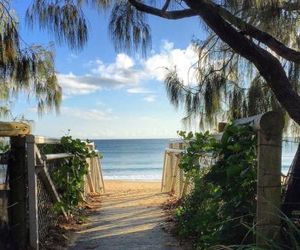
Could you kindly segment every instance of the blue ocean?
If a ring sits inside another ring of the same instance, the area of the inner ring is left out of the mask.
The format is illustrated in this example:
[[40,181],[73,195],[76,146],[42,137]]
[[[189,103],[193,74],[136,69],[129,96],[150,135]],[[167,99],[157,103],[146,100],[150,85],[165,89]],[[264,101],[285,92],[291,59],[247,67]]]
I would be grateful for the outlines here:
[[[171,139],[125,139],[123,140],[95,140],[96,147],[103,154],[102,164],[104,179],[133,180],[160,180],[162,175],[163,159],[164,151]],[[286,174],[292,161],[297,148],[297,143],[283,141],[282,172]]]
[[[132,139],[121,140],[95,140],[96,147],[103,154],[102,165],[104,178],[110,180],[138,180],[149,181],[153,180],[157,181],[161,180],[163,163],[163,157],[164,151],[171,139]],[[283,141],[282,168],[282,172],[286,174],[292,161],[297,148],[297,143]],[[4,182],[5,178],[6,167],[0,164],[0,183]]]
[[113,179],[124,180],[160,180],[162,175],[162,170],[164,151],[171,139],[122,139],[120,140],[95,140],[95,144],[97,148],[101,153],[103,155],[102,164],[104,179],[108,179],[113,180]]

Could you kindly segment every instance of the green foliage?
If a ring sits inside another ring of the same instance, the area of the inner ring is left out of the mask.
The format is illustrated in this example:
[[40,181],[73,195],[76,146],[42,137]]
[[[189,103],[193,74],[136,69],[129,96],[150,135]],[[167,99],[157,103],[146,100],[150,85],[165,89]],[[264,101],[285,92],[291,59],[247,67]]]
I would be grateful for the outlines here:
[[48,109],[54,109],[58,110],[61,99],[61,89],[58,84],[54,67],[54,61],[52,48],[47,48],[37,45],[29,45],[23,41],[19,33],[19,27],[16,12],[11,8],[10,1],[0,1],[0,13],[1,17],[0,28],[0,71],[1,77],[0,100],[0,115],[7,115],[10,103],[17,94],[23,91],[33,94],[37,102],[38,110],[40,113]]
[[0,140],[0,153],[5,153],[10,149],[10,145],[8,141],[4,139]]
[[128,1],[116,1],[112,9],[109,25],[109,32],[112,39],[114,41],[115,49],[120,50],[126,50],[127,52],[136,51],[140,50],[145,56],[147,50],[151,45],[151,31],[150,27],[147,23],[145,14],[136,10]]
[[81,8],[80,4],[73,3],[72,1],[68,1],[36,0],[32,4],[28,9],[26,15],[27,19],[27,23],[31,26],[36,23],[38,23],[41,29],[45,29],[51,32],[55,35],[56,39],[59,43],[67,43],[70,48],[75,49],[80,49],[86,44],[88,36],[87,21]]
[[[74,139],[70,136],[65,136],[61,138],[60,152],[71,153],[73,156],[62,161],[58,168],[55,169],[51,174],[52,178],[57,189],[60,195],[62,203],[54,205],[57,207],[63,206],[68,213],[72,213],[77,207],[82,198],[82,194],[84,186],[84,175],[86,175],[88,170],[88,163],[86,162],[86,158],[98,156],[97,152],[89,150],[86,145],[86,142],[79,139]],[[47,151],[53,153],[53,148],[49,147]]]
[[208,132],[204,133],[187,134],[183,132],[179,133],[188,144],[186,151],[179,166],[189,175],[193,178],[194,183],[194,187],[192,191],[184,200],[182,204],[177,210],[177,214],[179,235],[183,237],[190,237],[194,239],[199,249],[207,249],[208,247],[220,244],[229,245],[245,243],[251,243],[253,239],[253,234],[249,232],[248,228],[253,226],[255,210],[256,178],[256,139],[251,129],[247,126],[236,126],[230,125],[226,129],[220,141],[218,141],[211,135]]

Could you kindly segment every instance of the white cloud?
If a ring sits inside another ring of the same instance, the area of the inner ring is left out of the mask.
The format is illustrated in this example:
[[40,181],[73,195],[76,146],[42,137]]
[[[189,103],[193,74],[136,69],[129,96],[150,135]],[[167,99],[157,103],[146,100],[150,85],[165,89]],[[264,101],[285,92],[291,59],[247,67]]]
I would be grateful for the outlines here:
[[122,53],[117,55],[115,62],[110,64],[106,64],[100,60],[90,62],[91,67],[91,72],[94,76],[98,76],[102,81],[101,85],[106,83],[111,84],[111,83],[121,85],[134,85],[139,83],[141,79],[141,71],[135,67],[135,63],[132,58],[125,54]]
[[194,46],[190,44],[186,49],[178,49],[174,48],[174,44],[167,41],[164,41],[161,52],[153,55],[144,62],[144,69],[147,74],[152,76],[155,79],[159,81],[163,81],[166,73],[168,72],[167,69],[172,69],[176,67],[178,75],[183,81],[184,79],[185,84],[190,83],[195,81],[195,72],[192,70],[190,70],[191,66],[197,61],[197,55],[193,47]]
[[143,98],[146,102],[151,102],[149,103],[154,102],[156,101],[156,96],[154,95],[150,95],[148,96],[147,96]]
[[154,52],[149,58],[142,60],[136,60],[125,54],[121,53],[117,55],[114,62],[108,64],[98,59],[90,62],[86,65],[89,67],[89,73],[82,75],[74,75],[73,73],[65,74],[59,74],[58,79],[60,84],[63,88],[64,95],[68,96],[88,94],[105,89],[112,89],[125,88],[128,93],[143,94],[148,94],[152,92],[146,89],[142,86],[144,82],[153,79],[159,81],[163,81],[168,69],[172,69],[176,67],[179,77],[184,80],[185,83],[190,83],[195,81],[194,72],[189,69],[197,60],[197,55],[194,50],[192,45],[190,45],[185,49],[178,49],[174,48],[174,44],[165,40],[158,54]]
[[84,82],[85,81],[81,81],[81,78],[74,75],[75,74],[69,73],[71,74],[59,74],[58,77],[58,81],[63,90],[63,94],[68,96],[73,95],[78,95],[89,94],[96,91],[101,89],[99,86],[92,84],[88,81]]

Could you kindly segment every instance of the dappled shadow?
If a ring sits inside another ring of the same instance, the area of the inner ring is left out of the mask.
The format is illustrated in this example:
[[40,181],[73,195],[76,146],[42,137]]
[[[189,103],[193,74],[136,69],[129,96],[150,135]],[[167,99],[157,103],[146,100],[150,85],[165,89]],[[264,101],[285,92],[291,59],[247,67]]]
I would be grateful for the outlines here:
[[168,235],[164,232],[163,232],[159,226],[155,226],[152,228],[138,231],[126,232],[116,232],[112,234],[105,235],[105,232],[99,232],[99,234],[94,234],[92,235],[88,234],[81,238],[75,245],[70,248],[72,250],[95,249],[110,250],[141,250],[145,249],[158,250],[176,250],[181,249],[178,243]]
[[161,204],[166,200],[168,196],[159,192],[159,189],[151,190],[135,190],[130,189],[126,190],[114,190],[104,196],[101,204],[101,208],[93,213],[90,217],[90,223],[86,224],[84,228],[77,233],[77,241],[69,248],[73,250],[90,249],[124,250],[139,249],[163,250],[181,249],[176,240],[167,233],[162,230],[162,223],[164,222],[165,216],[161,208]]

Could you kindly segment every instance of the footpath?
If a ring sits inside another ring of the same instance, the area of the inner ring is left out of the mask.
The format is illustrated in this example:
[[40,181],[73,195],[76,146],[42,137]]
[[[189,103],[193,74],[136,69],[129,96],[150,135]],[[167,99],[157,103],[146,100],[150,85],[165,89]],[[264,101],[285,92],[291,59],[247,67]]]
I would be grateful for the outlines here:
[[106,181],[106,194],[101,197],[101,204],[88,218],[88,223],[82,226],[80,230],[75,233],[75,239],[69,249],[74,250],[93,249],[112,250],[182,250],[175,238],[163,230],[163,226],[166,216],[160,206],[168,199],[168,195],[160,193],[160,183],[150,182],[109,181]]

